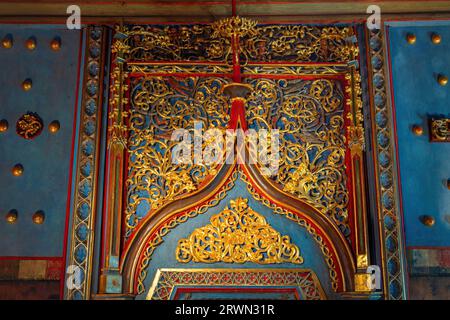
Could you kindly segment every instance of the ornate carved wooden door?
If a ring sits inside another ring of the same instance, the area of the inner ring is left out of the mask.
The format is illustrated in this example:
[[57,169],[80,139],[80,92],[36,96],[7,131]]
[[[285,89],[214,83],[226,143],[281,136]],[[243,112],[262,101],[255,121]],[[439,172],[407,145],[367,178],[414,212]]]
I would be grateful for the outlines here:
[[[139,299],[166,299],[241,298],[314,299],[339,298],[351,295],[368,296],[373,292],[366,269],[370,264],[366,184],[365,145],[358,34],[353,26],[260,25],[254,21],[236,17],[205,25],[121,25],[114,30],[111,53],[108,133],[100,285],[100,293],[129,294]],[[238,132],[269,132],[269,146],[276,131],[279,150],[252,164],[252,142],[241,135],[242,143],[228,147],[225,136]],[[210,163],[195,158],[196,150],[204,153],[217,140],[205,138],[208,132],[218,132],[220,148],[231,151],[232,160]],[[188,147],[191,162],[174,162],[180,143]],[[265,165],[278,155],[276,170],[267,174]],[[174,133],[181,130],[183,134],[174,139]]]

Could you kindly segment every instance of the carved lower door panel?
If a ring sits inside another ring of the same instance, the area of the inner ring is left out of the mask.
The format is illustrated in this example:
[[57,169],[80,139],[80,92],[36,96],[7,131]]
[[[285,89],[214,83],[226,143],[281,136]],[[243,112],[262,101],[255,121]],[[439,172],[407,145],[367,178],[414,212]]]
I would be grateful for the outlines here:
[[[260,25],[249,19],[233,18],[206,25],[118,25],[112,37],[104,217],[100,267],[99,294],[127,294],[140,299],[272,298],[277,299],[335,299],[355,294],[368,297],[375,291],[369,285],[366,269],[373,260],[369,252],[369,235],[365,177],[366,171],[360,60],[356,29],[350,26]],[[215,157],[225,151],[222,160]]]

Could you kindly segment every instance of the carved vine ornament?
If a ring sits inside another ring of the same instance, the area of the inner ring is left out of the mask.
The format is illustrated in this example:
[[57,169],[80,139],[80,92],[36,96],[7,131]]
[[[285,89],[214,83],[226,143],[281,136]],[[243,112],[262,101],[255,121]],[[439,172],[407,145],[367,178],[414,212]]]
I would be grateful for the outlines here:
[[290,236],[283,236],[269,225],[263,216],[251,209],[248,205],[248,199],[237,198],[230,201],[230,208],[226,207],[222,212],[211,217],[210,224],[197,229],[186,239],[180,239],[176,251],[176,257],[179,262],[186,263],[191,261],[196,262],[212,263],[216,262],[237,263],[253,262],[263,264],[281,263],[285,262],[299,264],[303,263],[299,248],[290,242]]

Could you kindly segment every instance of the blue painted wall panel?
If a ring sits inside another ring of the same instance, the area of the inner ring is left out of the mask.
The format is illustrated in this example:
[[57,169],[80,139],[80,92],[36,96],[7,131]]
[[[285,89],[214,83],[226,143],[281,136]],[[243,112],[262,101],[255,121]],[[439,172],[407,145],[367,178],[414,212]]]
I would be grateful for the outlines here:
[[[393,93],[395,106],[400,170],[401,176],[403,208],[406,239],[407,246],[450,246],[450,192],[446,186],[446,181],[450,176],[450,143],[429,143],[428,118],[438,115],[450,117],[450,85],[440,86],[436,79],[439,72],[450,76],[450,22],[435,22],[419,23],[394,23],[388,27],[390,58],[392,66]],[[433,215],[436,221],[433,227],[424,227],[419,218],[423,215]],[[411,129],[414,124],[421,125],[424,129],[424,135],[415,137]],[[431,42],[431,33],[438,33],[442,38],[441,44],[436,45]],[[416,43],[411,45],[405,39],[408,33],[416,34]]]
[[[66,219],[66,208],[76,94],[77,76],[79,65],[80,39],[80,31],[66,29],[65,26],[52,26],[32,25],[28,26],[0,25],[0,39],[8,34],[12,35],[14,44],[11,49],[0,48],[0,59],[2,66],[0,77],[0,119],[7,119],[9,126],[8,131],[0,134],[0,256],[21,256],[60,257],[63,253],[64,230]],[[37,112],[44,122],[44,131],[33,140],[26,140],[15,133],[16,120],[27,111]],[[44,224],[38,226],[32,222],[32,214],[38,210],[43,210],[46,216]],[[19,218],[15,224],[8,224],[3,218],[10,209],[17,209]],[[24,167],[24,175],[15,178],[10,172],[15,163],[21,163]],[[55,134],[48,132],[48,123],[57,119],[61,125],[60,131]],[[50,41],[57,36],[61,38],[62,45],[60,51],[51,51]],[[25,49],[25,40],[32,36],[37,40],[36,50]],[[28,77],[33,80],[32,88],[29,92],[22,91],[21,82]]]

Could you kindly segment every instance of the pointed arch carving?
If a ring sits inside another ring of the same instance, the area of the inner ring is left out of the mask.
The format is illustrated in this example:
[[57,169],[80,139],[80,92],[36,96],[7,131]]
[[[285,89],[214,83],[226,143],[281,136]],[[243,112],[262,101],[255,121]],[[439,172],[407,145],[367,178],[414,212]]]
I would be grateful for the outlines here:
[[[294,59],[292,64],[285,62],[281,53],[273,56],[256,51],[233,47],[215,55],[214,50],[225,49],[219,46],[232,44],[227,40],[201,42],[201,37],[211,36],[211,26],[203,26],[164,28],[148,26],[121,26],[116,33],[113,50],[122,61],[125,74],[118,82],[125,83],[123,105],[124,117],[129,117],[131,108],[143,108],[142,114],[153,116],[146,99],[153,99],[154,104],[166,117],[155,121],[157,127],[169,129],[163,135],[178,127],[192,127],[185,121],[190,115],[191,119],[201,119],[206,127],[233,128],[247,129],[249,116],[244,108],[245,100],[238,96],[239,103],[226,104],[218,88],[231,81],[239,81],[241,86],[259,78],[294,80],[305,85],[316,84],[312,92],[304,92],[303,110],[292,96],[291,107],[299,108],[300,112],[307,112],[307,103],[326,103],[329,113],[314,120],[314,115],[306,115],[307,121],[323,121],[326,116],[333,120],[333,125],[323,133],[335,135],[323,139],[341,139],[336,150],[330,152],[332,161],[340,155],[339,170],[352,167],[352,161],[360,161],[364,148],[359,81],[359,74],[354,63],[358,53],[352,27],[263,26],[254,25],[258,32],[246,33],[246,37],[261,37],[272,47],[280,43],[271,37],[286,33],[293,37],[306,37],[296,46],[311,42],[312,51],[308,49]],[[352,228],[350,219],[357,219],[345,211],[354,199],[345,197],[339,198],[332,192],[314,200],[304,195],[317,186],[317,178],[312,172],[319,167],[302,167],[295,163],[297,174],[289,168],[285,173],[290,179],[280,181],[271,179],[263,175],[258,165],[237,162],[213,167],[199,167],[200,176],[184,170],[172,170],[161,172],[154,176],[154,181],[163,181],[162,191],[145,215],[135,215],[139,202],[129,202],[139,196],[139,192],[131,192],[125,201],[127,205],[125,224],[129,224],[124,239],[115,232],[106,233],[111,237],[119,237],[123,246],[120,250],[118,269],[123,279],[122,292],[139,295],[145,291],[143,281],[153,252],[173,228],[217,205],[241,173],[252,196],[276,213],[305,228],[319,245],[329,268],[333,289],[338,292],[353,291],[355,271],[364,267],[364,263],[357,266],[357,261],[367,262],[366,239],[355,241],[356,234],[346,232]],[[178,32],[187,38],[180,49],[168,64],[159,60],[164,50],[180,39],[173,37]],[[153,134],[145,127],[145,137],[135,136],[134,147],[140,148],[145,139]],[[144,82],[153,82],[154,92],[137,92]],[[203,52],[201,48],[192,49],[189,41],[208,44],[208,50]],[[132,115],[125,122],[115,126],[128,134]],[[346,179],[341,179],[338,184],[338,194],[344,194],[341,189],[348,187]],[[161,41],[160,46],[147,46],[154,35]],[[201,90],[196,90],[204,83],[210,81],[220,83]],[[145,124],[148,119],[138,115],[135,121],[138,126]],[[339,92],[338,98],[330,94],[328,83]],[[183,115],[174,120],[170,113],[176,109]],[[159,141],[152,148],[157,151],[166,141]],[[275,119],[267,119],[270,128],[275,128]],[[333,113],[337,105],[344,108],[338,112],[339,118]],[[168,197],[164,196],[167,185],[173,192]],[[122,157],[129,157],[129,144]],[[213,105],[222,108],[214,115]],[[327,212],[328,207],[340,208],[336,211]],[[206,54],[205,61],[197,60],[202,54]],[[177,89],[166,87],[178,82]],[[285,110],[286,115],[296,116],[290,111]],[[309,182],[305,180],[305,174],[313,179]],[[249,152],[247,144],[244,151],[248,157]],[[346,174],[361,174],[348,170]],[[195,108],[196,100],[202,102]],[[238,45],[246,44],[250,38]],[[216,57],[210,61],[211,54]],[[115,199],[112,193],[108,197]]]
[[145,292],[143,281],[147,275],[145,269],[150,262],[152,253],[163,241],[163,237],[173,228],[189,219],[205,212],[211,206],[215,205],[224,197],[227,190],[231,189],[240,169],[247,177],[247,182],[254,193],[260,196],[259,200],[269,207],[274,209],[274,213],[282,215],[295,222],[305,227],[316,235],[316,241],[323,241],[322,251],[329,267],[333,265],[335,269],[331,271],[330,277],[335,279],[334,289],[338,292],[347,291],[352,291],[354,287],[353,278],[356,270],[350,247],[342,235],[333,224],[314,208],[303,201],[286,196],[270,185],[259,185],[258,181],[264,181],[256,166],[244,165],[238,169],[238,164],[225,165],[213,181],[203,190],[191,197],[174,201],[161,209],[143,222],[142,226],[137,231],[130,240],[130,245],[125,249],[121,267],[124,281],[124,288],[127,293],[138,294]]

